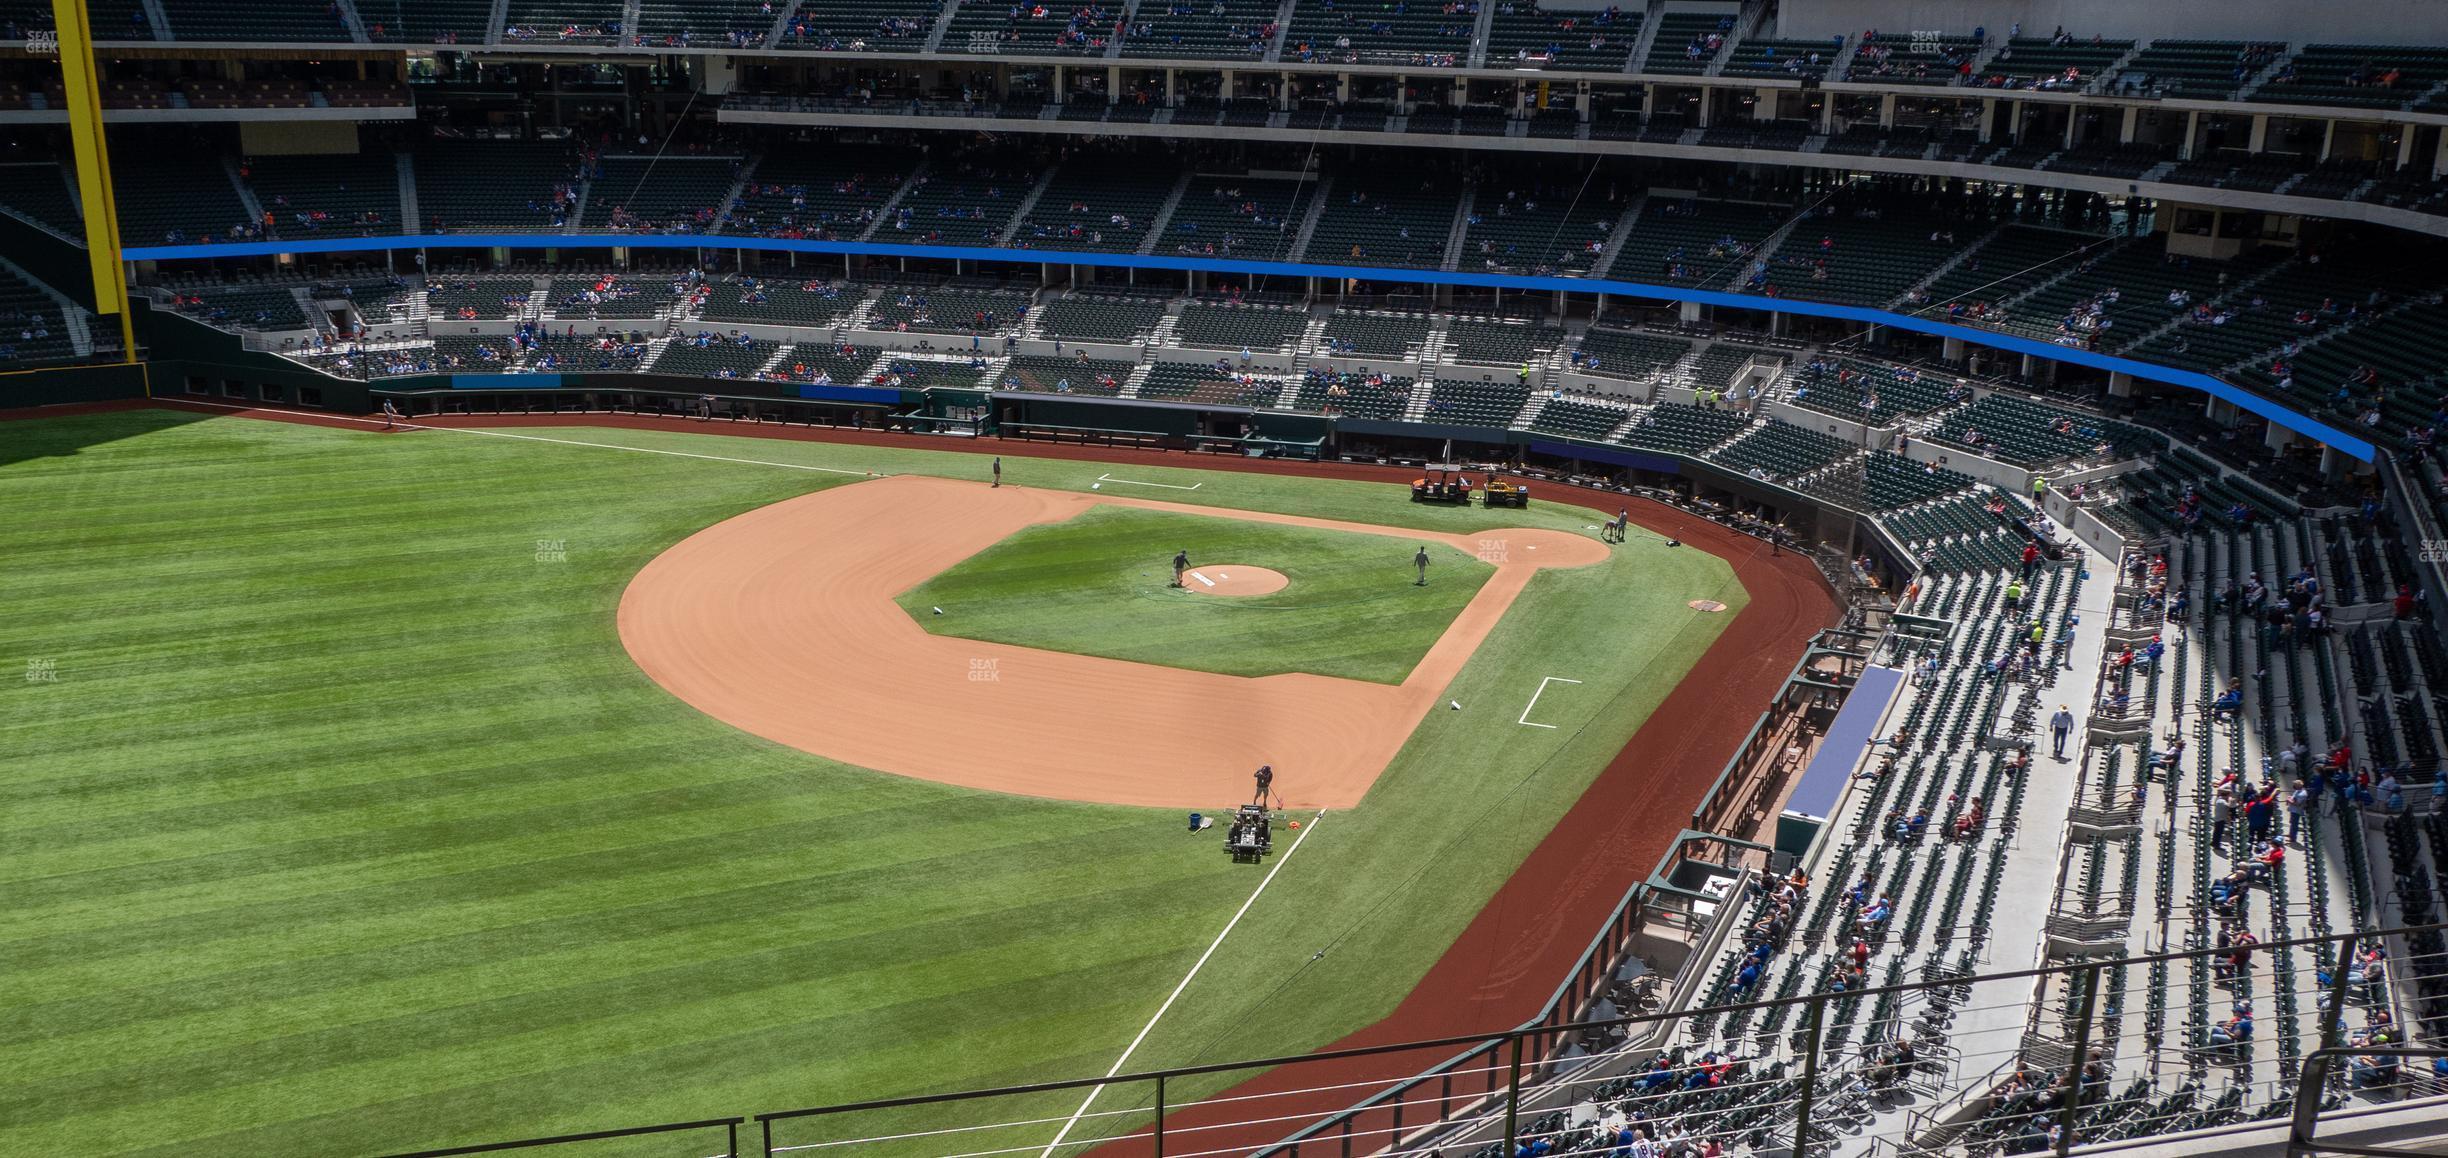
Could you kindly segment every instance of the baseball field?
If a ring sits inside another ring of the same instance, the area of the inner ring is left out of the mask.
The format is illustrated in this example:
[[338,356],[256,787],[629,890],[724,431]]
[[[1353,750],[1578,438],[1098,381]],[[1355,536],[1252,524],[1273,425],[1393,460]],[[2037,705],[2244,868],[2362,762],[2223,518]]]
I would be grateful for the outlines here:
[[[1136,1039],[1130,1069],[1293,1052],[1348,1038],[1394,1013],[1541,846],[1750,600],[1725,559],[1636,529],[1627,545],[1598,547],[1593,511],[1547,502],[1519,511],[1418,506],[1390,482],[1008,454],[996,489],[979,454],[691,429],[578,426],[379,432],[144,408],[0,423],[0,548],[10,563],[0,638],[0,1153],[369,1154],[1105,1072]],[[1270,755],[1308,838],[1267,865],[1234,864],[1183,816],[1245,801],[1255,758]],[[1266,569],[1289,584],[1249,596],[1174,590],[1168,560],[1188,549],[1201,567]],[[1615,787],[1671,818],[1716,769],[1673,746],[1656,755],[1680,779]],[[1729,749],[1755,706],[1724,706]],[[1060,1120],[1076,1097],[1028,1106]]]

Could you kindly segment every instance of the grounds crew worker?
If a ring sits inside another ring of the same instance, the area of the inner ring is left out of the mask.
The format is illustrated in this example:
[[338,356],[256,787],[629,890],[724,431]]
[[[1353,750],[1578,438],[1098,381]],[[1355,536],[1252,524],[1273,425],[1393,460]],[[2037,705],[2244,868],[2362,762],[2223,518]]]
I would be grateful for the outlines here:
[[1261,808],[1267,805],[1274,776],[1270,765],[1263,765],[1255,772],[1256,802]]
[[1178,551],[1172,562],[1173,573],[1174,577],[1171,586],[1179,588],[1184,586],[1184,574],[1191,567],[1185,548]]
[[1413,561],[1418,574],[1415,585],[1424,586],[1426,582],[1426,574],[1429,563],[1429,555],[1424,545],[1418,549]]

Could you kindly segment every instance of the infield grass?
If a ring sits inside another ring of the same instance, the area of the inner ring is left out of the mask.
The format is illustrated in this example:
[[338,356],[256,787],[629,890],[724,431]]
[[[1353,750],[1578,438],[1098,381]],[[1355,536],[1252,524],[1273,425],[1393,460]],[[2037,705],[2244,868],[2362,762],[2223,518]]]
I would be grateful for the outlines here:
[[[361,1155],[1105,1072],[1257,882],[1169,813],[996,796],[876,774],[770,744],[697,714],[642,676],[620,647],[612,615],[627,579],[658,552],[723,517],[880,471],[984,478],[983,456],[627,430],[383,435],[141,410],[0,424],[0,550],[11,563],[0,628],[0,1153]],[[1297,1051],[1342,1036],[1388,1012],[1731,617],[1691,614],[1682,599],[1745,600],[1723,563],[1637,535],[1607,565],[1540,574],[1451,686],[1466,711],[1432,713],[1359,809],[1329,817],[1131,1061],[1134,1068]],[[1399,526],[1584,528],[1587,511],[1418,508],[1396,486],[1137,467],[1128,476],[1202,487],[1161,497]],[[1108,467],[1005,456],[1007,481],[1084,490]],[[972,1110],[937,1110],[834,1124],[866,1131],[955,1124]],[[975,1108],[990,1117],[1067,1116],[1074,1094]],[[1541,731],[1513,723],[1538,678],[1583,679],[1540,700]],[[718,1149],[695,1137],[621,1152],[699,1158]],[[1041,1146],[1049,1126],[982,1141]],[[784,1144],[823,1137],[833,1125],[807,1121]]]
[[[1427,544],[1433,583],[1414,585],[1416,540],[1100,505],[1064,522],[1030,527],[941,573],[897,599],[902,609],[935,634],[1242,676],[1300,672],[1398,685],[1494,572],[1493,567],[1443,544]],[[1287,576],[1287,588],[1264,596],[1218,597],[1171,587],[1170,555],[1179,550],[1212,571],[1219,564],[1269,567]]]

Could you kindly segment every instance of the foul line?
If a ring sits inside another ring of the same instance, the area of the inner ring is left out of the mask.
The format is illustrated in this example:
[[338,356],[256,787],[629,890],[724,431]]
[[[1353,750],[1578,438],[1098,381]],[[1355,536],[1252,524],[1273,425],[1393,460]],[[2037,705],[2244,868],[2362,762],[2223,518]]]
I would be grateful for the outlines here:
[[1187,486],[1135,480],[1130,480],[1113,478],[1110,474],[1101,474],[1097,481],[1131,485],[1190,491],[1198,490],[1203,483],[1192,484]]
[[[1322,820],[1325,811],[1320,810],[1273,866],[1177,986],[1103,1076],[1110,1079],[1120,1072],[1131,1057],[1216,951]],[[1040,1158],[1049,1158],[1061,1147],[1076,1124],[1088,1111],[1104,1088],[1101,1084],[1092,1088],[1080,1105],[1041,1153]]]
[[[439,427],[395,420],[391,425],[399,429],[444,432],[601,449],[608,449],[736,464],[770,466],[779,468],[867,477],[874,472],[802,464],[721,456],[664,449],[629,446],[462,427]],[[180,404],[211,407],[235,411],[288,414],[292,412],[206,401],[176,399]],[[313,413],[311,417],[374,426],[380,420],[344,415]]]
[[1579,685],[1582,681],[1557,677],[1543,677],[1539,685],[1518,719],[1517,723],[1527,726],[1550,729],[1556,729],[1556,725],[1531,722],[1527,718],[1548,684],[1556,682]]

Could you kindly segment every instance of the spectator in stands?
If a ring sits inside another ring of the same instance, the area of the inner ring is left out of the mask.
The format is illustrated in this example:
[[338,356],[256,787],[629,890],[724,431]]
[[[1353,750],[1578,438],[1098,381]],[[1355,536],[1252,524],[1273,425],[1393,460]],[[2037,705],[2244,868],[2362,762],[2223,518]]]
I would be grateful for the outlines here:
[[2237,1004],[2230,1018],[2213,1025],[2209,1033],[2209,1045],[2215,1048],[2226,1049],[2251,1041],[2254,1026],[2249,1002]]
[[2062,761],[2066,759],[2066,746],[2074,726],[2074,718],[2066,705],[2061,704],[2050,720],[2050,728],[2053,747],[2053,758]]
[[2240,678],[2231,678],[2227,688],[2218,695],[2211,705],[2213,717],[2220,720],[2230,720],[2240,715],[2243,694],[2242,689],[2242,682]]

